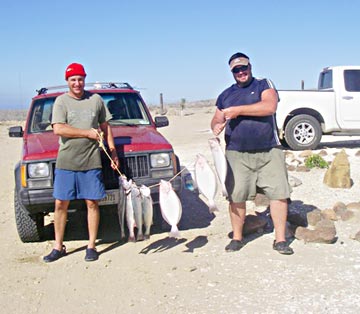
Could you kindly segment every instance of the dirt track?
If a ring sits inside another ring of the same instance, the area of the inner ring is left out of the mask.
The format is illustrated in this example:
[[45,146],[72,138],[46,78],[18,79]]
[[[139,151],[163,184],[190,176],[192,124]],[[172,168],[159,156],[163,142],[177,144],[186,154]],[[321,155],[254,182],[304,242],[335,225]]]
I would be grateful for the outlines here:
[[[273,234],[256,235],[250,238],[248,243],[239,253],[227,253],[223,250],[229,239],[230,226],[226,201],[219,196],[217,202],[222,211],[214,215],[210,214],[204,202],[194,192],[183,190],[182,199],[184,212],[180,227],[182,238],[178,240],[168,239],[166,231],[154,230],[149,241],[122,244],[118,240],[119,231],[116,216],[112,213],[103,213],[100,227],[98,249],[101,254],[99,261],[92,263],[84,262],[87,232],[84,213],[73,214],[66,230],[66,244],[69,255],[49,265],[42,262],[42,256],[52,249],[53,231],[51,216],[47,218],[46,240],[39,243],[22,243],[18,237],[15,224],[13,204],[13,168],[20,155],[21,140],[7,137],[7,125],[0,125],[2,187],[1,192],[0,246],[2,251],[0,265],[1,294],[0,299],[3,313],[27,314],[32,313],[238,313],[357,313],[360,309],[360,300],[358,296],[360,289],[360,243],[349,238],[360,229],[359,218],[348,222],[336,222],[339,240],[333,245],[307,244],[296,240],[291,244],[296,253],[292,256],[282,256],[271,249]],[[195,154],[201,152],[211,159],[207,141],[212,136],[209,130],[211,112],[193,112],[195,114],[182,116],[170,116],[170,126],[161,130],[172,142],[183,166],[191,167]],[[348,191],[326,189],[321,184],[322,171],[296,174],[304,184],[294,190],[293,199],[315,206],[329,206],[339,200],[346,202],[359,201],[360,163],[358,159],[351,157],[354,186]],[[344,145],[340,143],[332,148],[337,149]],[[359,147],[358,142],[352,142],[353,147]]]

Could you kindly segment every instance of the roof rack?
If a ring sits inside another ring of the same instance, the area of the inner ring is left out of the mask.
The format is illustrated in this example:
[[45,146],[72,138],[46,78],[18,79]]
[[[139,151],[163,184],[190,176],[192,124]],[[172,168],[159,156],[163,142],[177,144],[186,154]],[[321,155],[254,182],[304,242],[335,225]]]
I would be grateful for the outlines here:
[[[90,83],[86,83],[84,88],[97,89],[134,89],[129,83],[123,82],[94,82]],[[61,85],[57,86],[43,87],[36,91],[39,95],[48,94],[46,93],[50,90],[54,91],[55,90],[59,91],[66,90],[68,89],[68,85]]]

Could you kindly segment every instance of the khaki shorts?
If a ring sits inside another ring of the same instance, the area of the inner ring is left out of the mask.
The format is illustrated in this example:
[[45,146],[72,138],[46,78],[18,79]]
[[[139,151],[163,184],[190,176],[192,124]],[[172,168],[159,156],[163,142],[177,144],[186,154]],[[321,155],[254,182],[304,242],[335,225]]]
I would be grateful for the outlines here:
[[288,181],[287,171],[283,152],[278,148],[274,148],[269,151],[263,152],[242,152],[226,150],[226,156],[228,163],[228,169],[226,181],[226,185],[229,196],[229,201],[237,203],[249,200],[254,200],[257,193],[261,193],[265,195],[271,200],[280,200],[290,198],[291,188]]

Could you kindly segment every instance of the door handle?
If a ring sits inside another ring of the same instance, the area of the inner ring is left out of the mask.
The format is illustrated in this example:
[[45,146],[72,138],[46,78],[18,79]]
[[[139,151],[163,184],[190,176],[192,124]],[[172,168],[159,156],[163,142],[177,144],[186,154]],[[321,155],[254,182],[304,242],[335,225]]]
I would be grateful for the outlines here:
[[342,98],[345,100],[350,100],[354,98],[351,96],[343,96]]

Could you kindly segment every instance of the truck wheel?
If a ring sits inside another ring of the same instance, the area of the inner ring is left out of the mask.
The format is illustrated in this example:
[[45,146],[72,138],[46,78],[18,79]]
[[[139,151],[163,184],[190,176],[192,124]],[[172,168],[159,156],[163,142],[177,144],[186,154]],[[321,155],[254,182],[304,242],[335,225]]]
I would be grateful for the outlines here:
[[26,210],[19,199],[17,191],[15,189],[14,194],[15,217],[17,229],[19,236],[22,242],[35,242],[40,241],[43,233],[44,225],[44,217],[42,213],[30,215]]
[[320,124],[314,117],[305,114],[301,114],[294,117],[289,121],[285,128],[285,139],[287,143],[291,149],[296,150],[315,149],[320,142],[322,135]]

